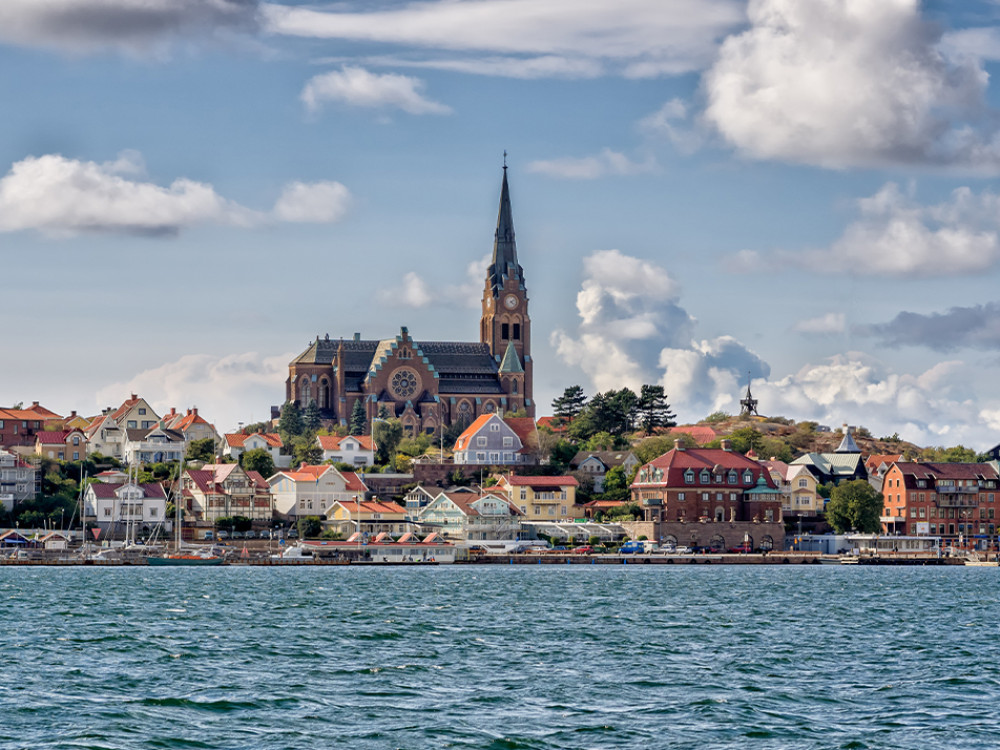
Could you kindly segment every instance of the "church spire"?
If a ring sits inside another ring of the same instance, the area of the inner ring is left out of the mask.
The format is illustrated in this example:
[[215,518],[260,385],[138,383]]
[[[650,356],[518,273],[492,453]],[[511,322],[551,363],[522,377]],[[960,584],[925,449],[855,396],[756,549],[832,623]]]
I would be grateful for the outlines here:
[[488,270],[489,282],[495,297],[503,287],[505,280],[510,277],[522,280],[522,269],[518,263],[511,206],[507,176],[506,151],[504,157],[503,176],[497,225],[492,260]]

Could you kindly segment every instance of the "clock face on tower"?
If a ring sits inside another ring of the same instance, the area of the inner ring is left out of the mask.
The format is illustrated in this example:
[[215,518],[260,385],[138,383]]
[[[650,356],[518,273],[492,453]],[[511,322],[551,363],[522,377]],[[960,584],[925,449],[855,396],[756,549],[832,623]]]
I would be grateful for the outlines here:
[[419,377],[416,372],[408,368],[402,367],[395,370],[390,381],[390,389],[394,396],[398,398],[409,398],[414,395],[419,387],[420,383]]
[[511,294],[506,296],[504,300],[504,303],[507,309],[513,310],[518,304],[518,300],[516,296]]

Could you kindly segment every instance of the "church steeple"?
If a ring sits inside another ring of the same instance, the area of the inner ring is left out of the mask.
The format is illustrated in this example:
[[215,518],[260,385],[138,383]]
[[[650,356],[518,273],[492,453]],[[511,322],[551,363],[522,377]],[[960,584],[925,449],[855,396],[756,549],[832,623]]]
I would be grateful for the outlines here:
[[503,288],[507,279],[512,278],[518,280],[519,286],[523,286],[522,268],[518,263],[510,197],[507,176],[507,167],[505,162],[503,169],[503,176],[497,224],[492,259],[487,274],[491,290],[496,297]]

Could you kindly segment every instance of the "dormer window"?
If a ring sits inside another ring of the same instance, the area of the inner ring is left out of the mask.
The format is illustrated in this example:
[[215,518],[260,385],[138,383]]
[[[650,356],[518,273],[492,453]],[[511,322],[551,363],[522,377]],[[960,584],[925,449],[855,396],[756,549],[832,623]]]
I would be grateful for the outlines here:
[[707,470],[703,470],[700,474],[700,483],[705,484],[709,483],[711,478],[710,474]]
[[684,480],[686,484],[693,484],[695,480],[695,476],[693,470],[690,469],[685,472],[684,476]]
[[737,472],[731,469],[727,476],[727,480],[728,484],[737,484],[738,478]]
[[747,470],[743,475],[743,479],[744,483],[749,484],[753,483],[753,476],[751,471]]

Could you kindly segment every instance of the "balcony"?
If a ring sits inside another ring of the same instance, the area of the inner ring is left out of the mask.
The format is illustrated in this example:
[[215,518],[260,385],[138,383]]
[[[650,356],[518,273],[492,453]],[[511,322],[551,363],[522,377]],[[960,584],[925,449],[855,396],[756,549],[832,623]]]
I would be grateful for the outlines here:
[[938,492],[936,503],[938,507],[978,507],[979,503],[978,496],[978,490],[974,490],[974,494],[966,494],[950,493],[946,494]]

